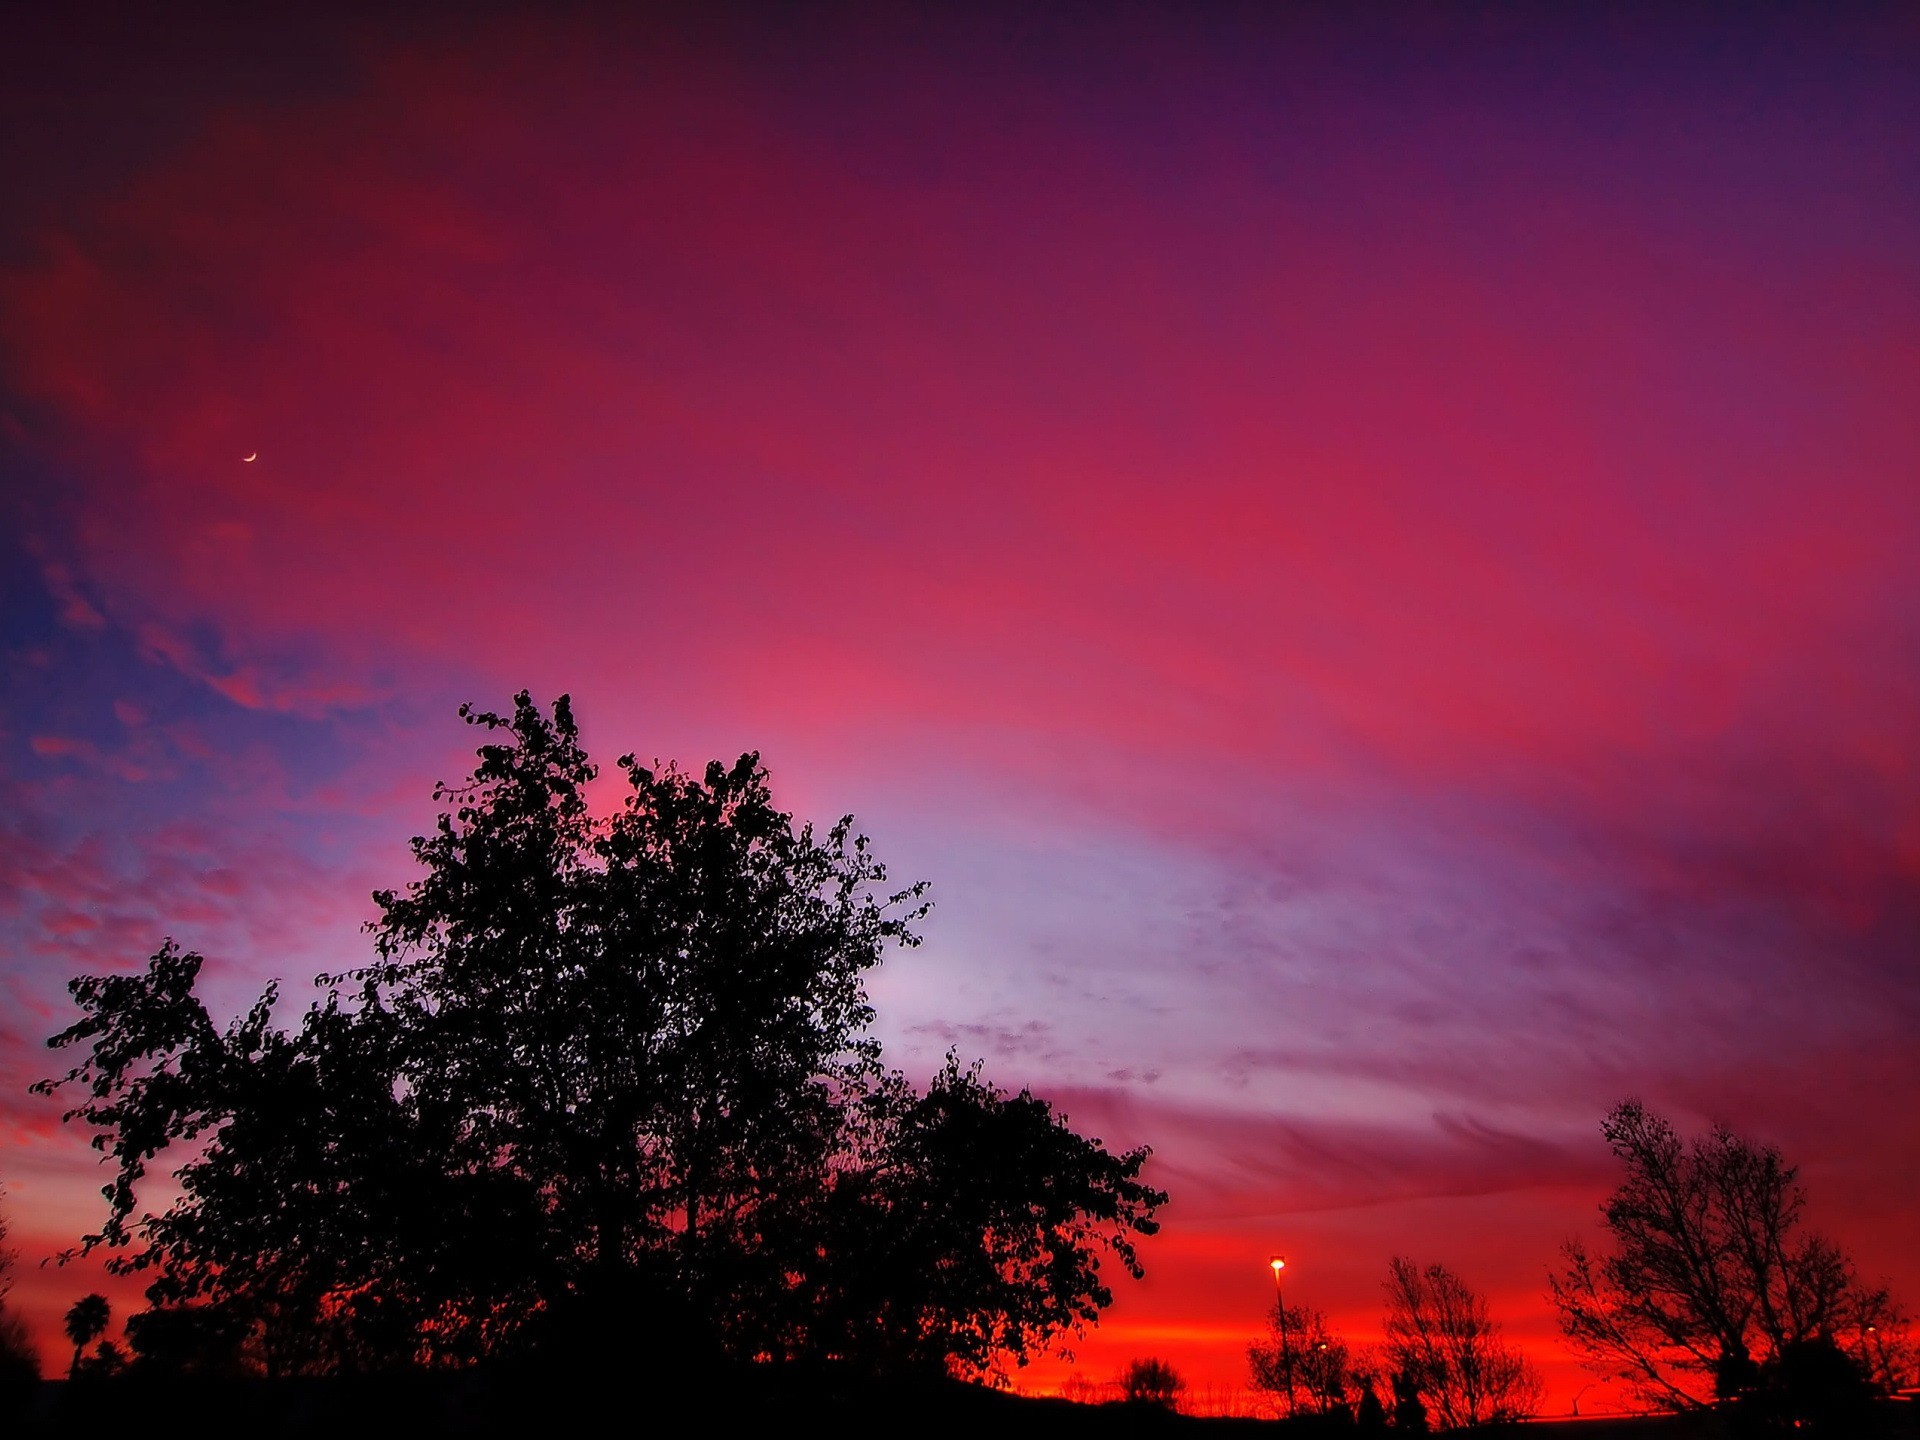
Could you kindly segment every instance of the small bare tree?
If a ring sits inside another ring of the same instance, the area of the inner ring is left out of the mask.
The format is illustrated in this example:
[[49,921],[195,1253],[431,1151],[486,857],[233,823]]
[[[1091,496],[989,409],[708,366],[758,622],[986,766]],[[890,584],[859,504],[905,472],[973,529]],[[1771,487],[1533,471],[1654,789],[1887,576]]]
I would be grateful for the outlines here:
[[1113,1398],[1116,1388],[1115,1383],[1095,1381],[1085,1375],[1075,1372],[1064,1381],[1057,1393],[1060,1398],[1076,1404],[1093,1405],[1103,1403]]
[[1390,1261],[1384,1328],[1386,1360],[1424,1404],[1429,1421],[1440,1430],[1521,1420],[1538,1409],[1544,1389],[1536,1369],[1502,1337],[1484,1299],[1441,1263],[1420,1267],[1402,1256]]
[[1269,1336],[1248,1346],[1251,1387],[1276,1397],[1274,1404],[1288,1414],[1304,1409],[1323,1414],[1347,1409],[1351,1367],[1350,1349],[1342,1338],[1330,1330],[1323,1312],[1297,1304],[1282,1315],[1277,1306],[1269,1317]]

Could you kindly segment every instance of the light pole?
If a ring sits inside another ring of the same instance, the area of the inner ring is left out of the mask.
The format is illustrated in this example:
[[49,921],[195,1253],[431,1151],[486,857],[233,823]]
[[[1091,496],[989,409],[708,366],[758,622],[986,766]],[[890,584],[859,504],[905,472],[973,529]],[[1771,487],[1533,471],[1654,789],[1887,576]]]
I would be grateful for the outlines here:
[[1284,1257],[1276,1254],[1270,1257],[1269,1264],[1274,1279],[1276,1298],[1276,1314],[1280,1343],[1283,1380],[1286,1390],[1287,1413],[1291,1418],[1296,1409],[1293,1371],[1282,1288],[1282,1275],[1287,1263]]

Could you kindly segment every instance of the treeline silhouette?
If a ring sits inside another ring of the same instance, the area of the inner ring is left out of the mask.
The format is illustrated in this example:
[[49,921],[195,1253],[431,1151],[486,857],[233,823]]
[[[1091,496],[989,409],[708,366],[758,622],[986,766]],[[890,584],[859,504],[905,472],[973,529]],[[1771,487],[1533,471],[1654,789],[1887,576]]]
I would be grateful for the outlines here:
[[[85,1295],[67,1312],[71,1412],[133,1419],[161,1406],[277,1431],[334,1429],[370,1415],[418,1429],[525,1430],[562,1398],[685,1395],[736,1417],[835,1416],[873,1428],[1085,1432],[1092,1405],[1025,1405],[950,1381],[999,1376],[1096,1320],[1168,1197],[1142,1179],[1147,1149],[1113,1153],[1028,1091],[1007,1094],[953,1055],[923,1088],[883,1066],[863,977],[894,947],[917,945],[926,885],[895,887],[848,816],[822,835],[776,808],[756,754],[693,775],[620,757],[618,805],[596,813],[588,791],[597,778],[565,696],[544,711],[522,691],[509,714],[461,709],[485,735],[467,780],[435,787],[436,825],[412,843],[418,878],[377,895],[369,964],[317,980],[320,997],[287,1027],[272,985],[243,1017],[217,1025],[197,991],[203,959],[167,940],[139,974],[74,979],[81,1019],[48,1043],[79,1052],[73,1069],[34,1088],[76,1095],[66,1118],[89,1126],[113,1167],[105,1222],[72,1253],[107,1252],[109,1270],[145,1277],[147,1303],[112,1341],[105,1297]],[[1596,1374],[1645,1407],[1700,1416],[1718,1434],[1871,1435],[1891,1424],[1883,1400],[1915,1374],[1907,1315],[1839,1249],[1805,1229],[1797,1172],[1774,1150],[1718,1129],[1691,1140],[1633,1100],[1602,1125],[1625,1176],[1601,1208],[1606,1246],[1569,1243],[1549,1284],[1564,1335]],[[1378,1345],[1353,1345],[1313,1306],[1276,1304],[1267,1335],[1249,1346],[1250,1382],[1292,1432],[1408,1434],[1512,1426],[1540,1409],[1541,1379],[1468,1283],[1443,1264],[1391,1260]],[[1115,1381],[1100,1433],[1180,1423],[1185,1382],[1164,1359],[1140,1358]],[[22,1329],[0,1303],[0,1409],[28,1394],[37,1372]],[[157,1165],[175,1198],[156,1214],[141,1205]],[[0,1302],[10,1260],[0,1217]]]
[[[596,776],[566,696],[545,711],[521,692],[508,715],[461,709],[485,734],[469,779],[434,789],[442,813],[411,846],[421,874],[405,888],[378,893],[369,964],[319,981],[320,997],[289,1027],[277,1022],[275,987],[232,1024],[217,1025],[197,991],[202,958],[167,941],[137,975],[79,977],[69,988],[84,1017],[48,1043],[79,1052],[72,1071],[35,1088],[79,1094],[66,1118],[90,1126],[114,1167],[105,1222],[77,1252],[108,1251],[111,1270],[147,1276],[148,1308],[127,1323],[132,1373],[211,1377],[375,1377],[479,1369],[571,1384],[607,1375],[696,1388],[720,1374],[786,1370],[882,1381],[988,1374],[1095,1320],[1112,1298],[1111,1273],[1142,1274],[1135,1247],[1168,1197],[1141,1178],[1147,1149],[1113,1153],[1027,1091],[1007,1094],[953,1056],[923,1089],[882,1066],[863,978],[891,947],[916,945],[926,886],[894,887],[848,816],[821,836],[776,808],[756,755],[694,775],[621,757],[619,807],[597,815],[587,793]],[[170,1165],[178,1198],[155,1214],[140,1205],[152,1169]],[[73,1337],[98,1335],[88,1310]]]
[[[1568,1345],[1615,1397],[1648,1414],[1695,1418],[1700,1426],[1671,1433],[1722,1436],[1814,1435],[1843,1438],[1920,1433],[1920,1409],[1886,1403],[1917,1379],[1911,1319],[1885,1285],[1866,1282],[1847,1253],[1803,1224],[1807,1197],[1779,1150],[1718,1127],[1690,1139],[1635,1099],[1611,1110],[1601,1130],[1625,1174],[1600,1208],[1605,1246],[1570,1240],[1549,1279],[1549,1294]],[[1316,1307],[1276,1302],[1266,1334],[1247,1349],[1251,1386],[1269,1396],[1272,1413],[1308,1430],[1411,1433],[1499,1428],[1537,1415],[1544,1391],[1535,1366],[1502,1335],[1484,1299],[1445,1265],[1391,1260],[1378,1345],[1351,1345]],[[1166,1394],[1178,1393],[1178,1376],[1160,1376]]]
[[1538,1412],[1544,1391],[1537,1369],[1502,1334],[1485,1299],[1443,1264],[1418,1265],[1403,1256],[1390,1261],[1379,1345],[1370,1349],[1353,1345],[1333,1329],[1321,1309],[1275,1301],[1267,1335],[1247,1348],[1252,1388],[1270,1395],[1277,1415],[1355,1424],[1364,1432],[1472,1429],[1514,1423]]

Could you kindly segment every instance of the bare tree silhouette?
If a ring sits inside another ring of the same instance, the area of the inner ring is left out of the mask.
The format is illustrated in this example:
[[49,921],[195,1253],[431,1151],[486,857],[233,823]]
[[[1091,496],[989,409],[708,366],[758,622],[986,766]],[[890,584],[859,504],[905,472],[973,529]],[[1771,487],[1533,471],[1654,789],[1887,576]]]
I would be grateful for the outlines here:
[[1324,1312],[1297,1303],[1282,1313],[1277,1306],[1270,1316],[1268,1337],[1247,1347],[1251,1387],[1276,1397],[1275,1404],[1290,1416],[1298,1407],[1322,1414],[1346,1413],[1350,1403],[1349,1390],[1355,1388],[1348,1343],[1329,1328]]
[[1437,1263],[1422,1268],[1402,1256],[1390,1261],[1384,1324],[1385,1352],[1391,1365],[1424,1406],[1427,1421],[1444,1430],[1521,1420],[1539,1408],[1543,1386],[1531,1363],[1502,1337],[1484,1299],[1445,1266]]
[[1846,1353],[1861,1373],[1890,1388],[1905,1362],[1906,1319],[1885,1288],[1862,1285],[1848,1256],[1822,1237],[1803,1232],[1804,1193],[1776,1148],[1750,1142],[1721,1127],[1689,1140],[1637,1101],[1617,1105],[1603,1124],[1603,1134],[1627,1173],[1601,1210],[1613,1249],[1597,1255],[1579,1240],[1568,1242],[1550,1287],[1564,1333],[1597,1373],[1624,1382],[1650,1403],[1673,1409],[1702,1407],[1755,1394],[1794,1352],[1824,1344]]

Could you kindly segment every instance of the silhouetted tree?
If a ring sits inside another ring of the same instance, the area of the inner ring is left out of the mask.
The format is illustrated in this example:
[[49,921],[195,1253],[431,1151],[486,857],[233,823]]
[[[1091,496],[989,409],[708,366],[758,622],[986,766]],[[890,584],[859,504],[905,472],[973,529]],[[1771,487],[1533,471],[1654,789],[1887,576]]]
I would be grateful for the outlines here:
[[1279,1404],[1304,1397],[1305,1408],[1317,1413],[1328,1414],[1348,1409],[1351,1380],[1349,1346],[1328,1326],[1324,1312],[1299,1304],[1286,1309],[1284,1334],[1278,1304],[1270,1314],[1268,1337],[1247,1347],[1251,1387],[1281,1398]]
[[1428,1410],[1422,1398],[1419,1377],[1404,1369],[1395,1369],[1390,1376],[1390,1385],[1394,1399],[1392,1423],[1396,1431],[1423,1434],[1429,1431]]
[[84,1381],[95,1381],[115,1378],[128,1369],[128,1357],[121,1347],[111,1340],[103,1340],[95,1348],[94,1352],[80,1361],[73,1378]]
[[1748,1404],[1765,1420],[1783,1430],[1826,1436],[1858,1437],[1872,1432],[1874,1389],[1856,1359],[1828,1337],[1791,1341],[1761,1370],[1756,1394]]
[[1008,1096],[951,1056],[923,1094],[891,1076],[867,1090],[857,1111],[864,1129],[826,1191],[828,1227],[813,1261],[796,1261],[810,1313],[798,1352],[852,1361],[866,1369],[984,1372],[1006,1358],[1022,1365],[1054,1335],[1091,1324],[1113,1297],[1102,1275],[1102,1257],[1110,1257],[1136,1279],[1142,1272],[1132,1237],[1156,1232],[1153,1212],[1167,1198],[1138,1179],[1148,1154],[1144,1148],[1117,1155],[1072,1131],[1047,1102],[1025,1091]]
[[1892,1337],[1890,1354],[1900,1351],[1905,1321],[1885,1289],[1862,1286],[1849,1259],[1828,1240],[1801,1232],[1804,1195],[1777,1148],[1750,1143],[1720,1126],[1688,1142],[1664,1119],[1631,1100],[1614,1108],[1601,1129],[1627,1176],[1601,1208],[1613,1252],[1598,1256],[1577,1239],[1566,1244],[1563,1268],[1551,1277],[1551,1291],[1565,1335],[1596,1372],[1624,1382],[1650,1403],[1679,1410],[1739,1399],[1759,1391],[1792,1347],[1820,1341],[1850,1353],[1864,1374],[1874,1375],[1875,1337]]
[[377,894],[379,964],[361,973],[397,1015],[404,1078],[411,1087],[453,1100],[473,1140],[543,1200],[534,1284],[562,1323],[572,1306],[589,1334],[634,1305],[638,1278],[655,1308],[670,1296],[688,1324],[696,1314],[724,1327],[785,1279],[777,1232],[795,1196],[817,1188],[839,1135],[838,1098],[871,1075],[876,1054],[862,977],[892,944],[915,945],[924,885],[884,893],[886,873],[845,818],[822,839],[775,807],[756,755],[691,776],[621,758],[625,800],[610,820],[589,815],[584,788],[595,777],[564,696],[548,718],[522,693],[511,716],[462,712],[508,742],[483,745],[471,783],[437,792],[456,807],[413,849],[426,874],[405,891]]
[[4,1212],[0,1210],[0,1418],[22,1404],[40,1378],[38,1360],[23,1322],[8,1306],[15,1255],[7,1243],[9,1224]]
[[254,1372],[256,1367],[247,1353],[250,1326],[248,1317],[240,1311],[206,1304],[173,1304],[135,1313],[125,1322],[126,1337],[134,1356],[133,1367],[137,1372],[153,1375],[228,1379]]
[[1304,1331],[1300,1370],[1301,1387],[1317,1412],[1323,1414],[1346,1413],[1349,1408],[1349,1353],[1345,1341],[1325,1330],[1324,1320],[1316,1327]]
[[0,1303],[0,1417],[4,1417],[24,1403],[40,1380],[39,1363],[23,1320]]
[[70,1370],[70,1379],[78,1376],[85,1348],[103,1334],[110,1320],[111,1310],[109,1303],[104,1296],[94,1293],[83,1297],[71,1306],[64,1317],[64,1330],[74,1349]]
[[[183,1308],[178,1323],[155,1319],[147,1330],[166,1339],[144,1345],[129,1320],[129,1341],[147,1368],[227,1370],[239,1361],[230,1337],[250,1336],[249,1360],[268,1374],[335,1372],[414,1359],[415,1335],[433,1320],[428,1348],[438,1359],[470,1358],[488,1347],[487,1322],[529,1294],[523,1252],[540,1219],[538,1200],[491,1163],[450,1097],[409,1087],[399,1066],[402,1020],[369,988],[356,1006],[331,993],[289,1033],[272,1025],[273,989],[224,1032],[215,1027],[194,990],[202,959],[167,942],[140,975],[80,978],[70,988],[87,1017],[53,1040],[56,1045],[91,1042],[86,1060],[65,1079],[86,1086],[88,1099],[69,1113],[103,1130],[100,1141],[118,1160],[106,1222],[81,1248],[109,1247],[115,1273],[152,1272],[149,1296],[158,1305]],[[175,1173],[180,1197],[162,1213],[133,1216],[148,1161],[177,1141],[200,1141],[200,1150]]]
[[1906,1310],[1894,1302],[1885,1287],[1856,1286],[1831,1337],[1850,1355],[1875,1392],[1885,1396],[1913,1383],[1920,1370],[1912,1319]]
[[1484,1300],[1441,1263],[1421,1268],[1402,1256],[1390,1262],[1384,1323],[1385,1351],[1397,1374],[1408,1378],[1423,1403],[1428,1420],[1442,1430],[1518,1420],[1536,1411],[1543,1386],[1531,1364],[1502,1338]]
[[1356,1396],[1354,1411],[1357,1428],[1361,1434],[1374,1435],[1383,1434],[1387,1428],[1388,1414],[1376,1387],[1376,1376],[1369,1370],[1356,1369],[1352,1375],[1353,1390]]
[[[469,782],[435,789],[446,810],[412,848],[423,874],[404,890],[378,892],[374,964],[320,981],[326,992],[290,1032],[273,1024],[274,991],[222,1031],[194,993],[201,958],[167,942],[140,976],[81,977],[69,987],[85,1015],[50,1043],[88,1049],[64,1079],[86,1094],[69,1116],[93,1124],[118,1164],[106,1224],[82,1244],[115,1249],[114,1268],[151,1271],[156,1305],[128,1334],[143,1364],[199,1354],[201,1367],[245,1363],[278,1375],[459,1362],[534,1347],[551,1354],[596,1344],[739,1356],[982,1366],[992,1351],[1024,1355],[1109,1304],[1100,1254],[1140,1273],[1129,1236],[1150,1233],[1161,1196],[1137,1180],[1145,1150],[1117,1156],[1075,1134],[1029,1093],[1007,1097],[953,1063],[923,1096],[879,1068],[863,977],[892,945],[914,945],[925,886],[893,890],[848,817],[822,837],[775,808],[756,755],[694,776],[621,758],[623,801],[610,816],[587,807],[595,774],[564,696],[548,715],[521,693],[510,715],[461,711],[488,734]],[[134,1219],[146,1166],[171,1143],[194,1142],[173,1206]]]
[[1177,1409],[1180,1396],[1186,1388],[1184,1380],[1169,1362],[1158,1358],[1140,1358],[1132,1361],[1123,1373],[1120,1388],[1126,1402],[1168,1410]]

